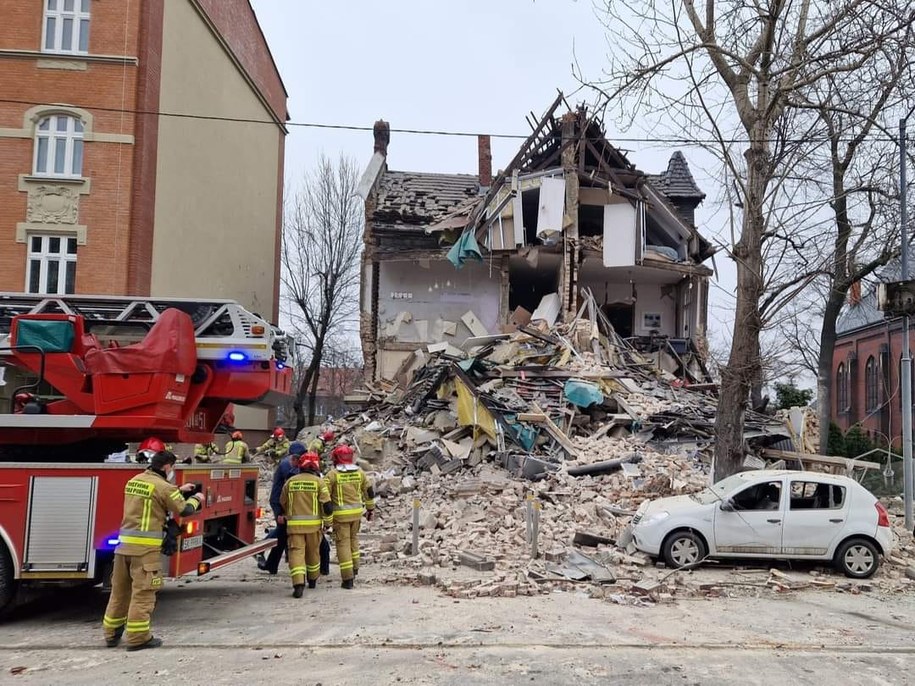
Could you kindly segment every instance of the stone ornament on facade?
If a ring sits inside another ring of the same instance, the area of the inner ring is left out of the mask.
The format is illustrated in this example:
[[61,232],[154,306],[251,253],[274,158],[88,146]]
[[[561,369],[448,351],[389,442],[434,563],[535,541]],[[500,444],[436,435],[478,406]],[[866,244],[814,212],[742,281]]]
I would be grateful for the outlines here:
[[27,218],[28,222],[51,224],[75,224],[78,220],[79,191],[71,187],[60,185],[42,185],[29,189],[27,212]]

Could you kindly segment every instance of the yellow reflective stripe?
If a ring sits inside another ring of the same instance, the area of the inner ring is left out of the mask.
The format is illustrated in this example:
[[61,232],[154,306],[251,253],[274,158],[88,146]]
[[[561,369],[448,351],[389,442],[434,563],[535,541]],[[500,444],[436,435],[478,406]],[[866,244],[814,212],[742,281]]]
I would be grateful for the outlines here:
[[357,514],[361,515],[363,511],[361,507],[357,509],[345,510],[339,510],[334,512],[333,515],[334,517],[341,516],[347,516]]
[[351,561],[348,561],[344,562],[340,562],[339,566],[341,570],[352,569],[353,567],[353,562]]
[[360,552],[358,551],[352,551],[351,554],[352,558],[355,560],[359,559],[360,557]]
[[169,496],[174,500],[180,500],[184,497],[183,496],[180,490],[176,490]]
[[302,566],[298,566],[296,567],[290,568],[290,576],[302,575],[306,573],[306,567]]
[[151,516],[151,511],[152,501],[147,499],[144,503],[142,515],[141,514],[140,530],[145,531],[149,531],[150,520]]
[[119,536],[119,542],[122,543],[153,547],[161,547],[162,543],[162,539],[154,539],[130,536]]
[[320,564],[314,564],[312,565],[306,565],[306,568],[308,572],[316,572],[320,571]]
[[107,628],[111,628],[115,629],[121,627],[125,625],[127,621],[127,617],[113,618],[106,615],[103,618],[103,625]]

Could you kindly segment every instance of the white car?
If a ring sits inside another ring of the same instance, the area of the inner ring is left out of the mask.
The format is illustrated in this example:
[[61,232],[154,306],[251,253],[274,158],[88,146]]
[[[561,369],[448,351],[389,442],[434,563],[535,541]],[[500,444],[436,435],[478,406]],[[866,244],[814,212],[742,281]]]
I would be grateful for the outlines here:
[[852,578],[868,578],[878,569],[881,555],[887,555],[896,545],[886,508],[865,488],[850,478],[820,473],[779,470],[759,470],[736,474],[692,495],[663,498],[643,503],[634,516],[628,530],[636,547],[652,557],[660,557],[672,568],[696,565],[707,557],[832,560],[839,571]]

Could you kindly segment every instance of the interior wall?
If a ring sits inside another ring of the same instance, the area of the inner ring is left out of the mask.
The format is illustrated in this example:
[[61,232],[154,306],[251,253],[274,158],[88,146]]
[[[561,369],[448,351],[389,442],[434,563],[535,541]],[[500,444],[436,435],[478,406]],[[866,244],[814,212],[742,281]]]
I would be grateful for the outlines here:
[[[633,334],[638,335],[647,335],[655,328],[660,334],[674,337],[678,336],[676,324],[677,306],[676,296],[673,290],[669,296],[662,293],[663,283],[635,283],[636,298],[634,303],[635,317]],[[593,273],[582,273],[579,279],[580,287],[591,289],[599,305],[616,302],[625,302],[632,297],[632,286],[627,282],[611,281]],[[646,325],[653,321],[656,322],[660,314],[660,326],[656,327]]]

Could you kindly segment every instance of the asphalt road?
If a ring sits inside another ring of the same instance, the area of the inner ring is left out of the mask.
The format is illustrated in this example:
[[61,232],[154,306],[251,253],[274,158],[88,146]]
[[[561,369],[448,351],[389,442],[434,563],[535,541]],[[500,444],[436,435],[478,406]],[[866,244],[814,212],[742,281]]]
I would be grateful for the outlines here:
[[915,667],[915,599],[908,596],[849,595],[828,591],[812,591],[776,596],[685,600],[649,608],[613,605],[578,592],[557,592],[544,597],[455,600],[427,587],[403,587],[374,581],[371,569],[364,570],[356,591],[341,590],[335,579],[322,579],[317,589],[298,602],[289,596],[288,579],[263,577],[244,565],[214,578],[173,583],[163,591],[153,620],[154,632],[167,642],[163,648],[131,654],[103,647],[100,624],[106,597],[98,590],[53,594],[20,609],[0,626],[0,682],[30,684],[102,684],[143,683],[220,684],[256,683],[335,684],[372,682],[377,684],[594,683],[635,684],[904,684]]

